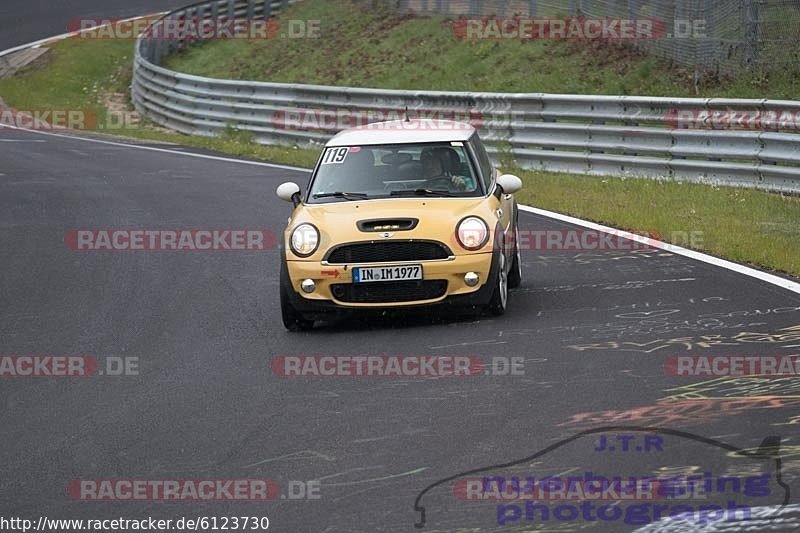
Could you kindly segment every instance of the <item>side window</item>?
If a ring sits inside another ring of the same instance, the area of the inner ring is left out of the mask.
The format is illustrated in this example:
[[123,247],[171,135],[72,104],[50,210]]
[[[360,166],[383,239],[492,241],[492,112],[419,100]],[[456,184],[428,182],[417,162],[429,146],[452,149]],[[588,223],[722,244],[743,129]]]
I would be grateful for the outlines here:
[[486,190],[488,190],[492,182],[494,170],[487,152],[476,133],[472,138],[470,142],[476,155]]

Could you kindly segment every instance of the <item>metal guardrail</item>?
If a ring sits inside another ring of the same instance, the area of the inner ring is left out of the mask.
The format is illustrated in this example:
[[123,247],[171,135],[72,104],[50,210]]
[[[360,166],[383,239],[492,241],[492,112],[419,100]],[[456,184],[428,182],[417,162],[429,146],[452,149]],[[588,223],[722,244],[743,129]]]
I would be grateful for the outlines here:
[[[190,39],[153,39],[144,34],[137,40],[131,97],[138,112],[161,125],[186,134],[212,136],[233,128],[250,132],[258,143],[305,145],[323,143],[347,124],[347,118],[357,120],[407,108],[413,114],[438,117],[459,116],[471,117],[494,156],[510,156],[522,168],[602,175],[649,177],[800,192],[800,101],[639,97],[389,90],[212,79],[180,73],[159,66],[163,58],[192,43]],[[211,0],[175,11],[163,18],[199,19],[271,17],[294,0]],[[756,113],[776,111],[784,120],[774,128],[780,131],[721,129],[688,129],[675,127],[681,111],[695,117],[699,113]]]

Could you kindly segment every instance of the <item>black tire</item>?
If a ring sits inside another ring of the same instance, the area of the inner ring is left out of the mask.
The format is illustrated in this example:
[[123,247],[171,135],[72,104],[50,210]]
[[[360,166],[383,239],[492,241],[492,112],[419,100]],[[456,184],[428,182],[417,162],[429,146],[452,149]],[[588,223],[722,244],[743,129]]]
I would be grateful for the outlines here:
[[499,257],[497,275],[493,281],[494,287],[491,299],[486,308],[489,313],[494,316],[500,316],[506,313],[508,297],[508,279],[505,264],[505,257],[501,250]]
[[515,222],[514,236],[515,240],[512,263],[508,276],[508,288],[513,289],[521,286],[522,280],[521,259],[520,255],[517,220]]
[[292,305],[287,292],[294,290],[289,282],[288,273],[285,264],[282,264],[280,280],[280,303],[282,320],[286,329],[293,332],[302,331],[310,331],[313,327],[315,321],[304,318],[301,313],[297,312]]

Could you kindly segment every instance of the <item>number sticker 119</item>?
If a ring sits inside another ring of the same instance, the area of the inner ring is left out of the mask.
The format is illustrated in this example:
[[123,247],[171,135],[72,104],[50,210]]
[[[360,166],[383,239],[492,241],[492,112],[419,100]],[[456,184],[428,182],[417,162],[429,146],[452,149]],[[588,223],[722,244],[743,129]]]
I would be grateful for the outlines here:
[[349,150],[348,147],[334,147],[326,149],[322,159],[321,164],[334,164],[343,163]]

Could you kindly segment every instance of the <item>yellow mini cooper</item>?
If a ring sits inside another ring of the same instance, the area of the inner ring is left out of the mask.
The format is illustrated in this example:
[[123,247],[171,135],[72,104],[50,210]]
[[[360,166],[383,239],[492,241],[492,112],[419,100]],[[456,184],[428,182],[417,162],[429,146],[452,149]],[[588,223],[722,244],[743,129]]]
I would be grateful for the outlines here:
[[442,120],[410,119],[378,123],[341,131],[325,145],[305,193],[293,182],[282,183],[277,189],[277,196],[295,205],[283,238],[280,285],[281,314],[286,328],[293,331],[312,329],[314,322],[342,312],[436,305],[451,306],[499,315],[506,311],[508,290],[521,284],[521,268],[517,237],[518,210],[513,194],[522,187],[519,177],[497,173],[475,129],[468,124]]

